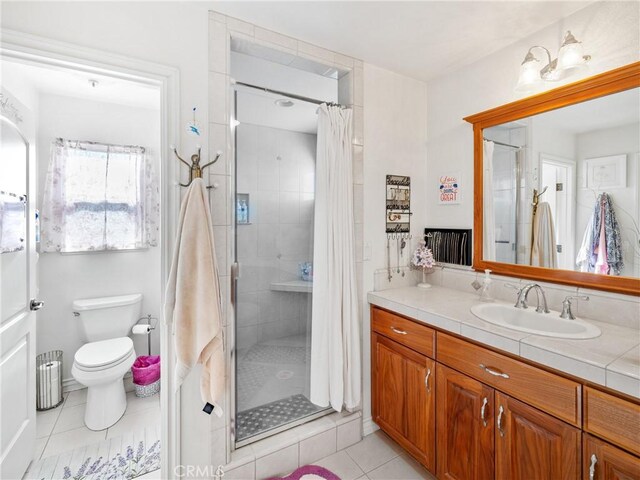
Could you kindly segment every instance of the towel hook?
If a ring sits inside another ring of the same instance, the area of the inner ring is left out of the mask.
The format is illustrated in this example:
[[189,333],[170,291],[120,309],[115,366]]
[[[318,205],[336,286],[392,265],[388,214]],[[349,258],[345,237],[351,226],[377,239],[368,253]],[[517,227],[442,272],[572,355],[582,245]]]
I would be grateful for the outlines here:
[[535,214],[540,200],[540,198],[547,190],[548,186],[544,186],[544,188],[538,193],[537,189],[533,188],[533,199],[532,203],[533,207],[533,214]]
[[[191,156],[191,164],[186,161],[179,155],[175,146],[171,146],[172,149],[177,158],[189,168],[189,180],[187,184],[178,184],[183,187],[189,187],[195,178],[203,178],[202,172],[203,174],[204,169],[216,163],[222,154],[221,151],[216,152],[216,157],[211,161],[203,165],[200,165],[201,157],[201,147],[197,146],[197,152]],[[213,187],[207,186],[208,190]]]

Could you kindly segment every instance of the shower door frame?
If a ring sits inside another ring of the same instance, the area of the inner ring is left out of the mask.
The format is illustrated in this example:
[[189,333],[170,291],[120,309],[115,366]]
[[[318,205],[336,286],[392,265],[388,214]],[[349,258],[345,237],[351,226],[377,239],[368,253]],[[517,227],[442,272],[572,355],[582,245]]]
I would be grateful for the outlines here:
[[[236,393],[237,359],[236,341],[237,337],[237,313],[236,309],[237,301],[237,286],[238,280],[241,275],[241,266],[237,258],[237,216],[236,199],[237,163],[237,128],[238,123],[237,116],[237,90],[234,83],[230,87],[231,98],[230,109],[231,147],[232,151],[230,169],[231,174],[230,189],[230,197],[232,205],[231,228],[232,237],[230,253],[232,260],[230,280],[231,284],[230,299],[230,318],[232,318],[233,335],[230,347],[230,363],[233,369],[229,379],[231,453],[237,449],[287,430],[330,414],[334,410],[328,407],[311,414],[240,441],[236,440],[237,397]],[[279,93],[286,95],[283,91]]]
[[[179,209],[178,181],[180,172],[178,162],[173,161],[171,146],[180,137],[179,133],[179,70],[173,67],[55,40],[8,29],[2,29],[1,36],[0,54],[5,58],[24,63],[109,76],[151,86],[160,91],[160,178],[161,216],[161,275],[160,284],[162,304],[165,296],[164,287],[169,272]],[[164,320],[159,324],[162,374],[160,398],[161,404],[161,440],[162,450],[160,471],[164,478],[172,478],[180,464],[181,424],[181,391],[173,388],[174,378],[175,350],[170,327]]]

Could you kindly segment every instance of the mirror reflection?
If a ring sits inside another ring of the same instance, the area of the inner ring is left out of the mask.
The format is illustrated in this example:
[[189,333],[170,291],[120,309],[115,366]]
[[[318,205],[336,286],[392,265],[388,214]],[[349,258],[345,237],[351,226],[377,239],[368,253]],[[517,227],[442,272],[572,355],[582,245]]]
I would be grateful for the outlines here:
[[640,89],[636,88],[589,101],[484,129],[483,173],[484,211],[483,260],[615,276],[640,277],[640,172],[638,166],[640,154]]

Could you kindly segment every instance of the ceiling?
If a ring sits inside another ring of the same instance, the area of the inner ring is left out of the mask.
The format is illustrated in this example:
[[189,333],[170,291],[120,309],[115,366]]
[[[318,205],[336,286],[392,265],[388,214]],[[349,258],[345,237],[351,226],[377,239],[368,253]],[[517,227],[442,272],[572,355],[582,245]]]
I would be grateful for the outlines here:
[[389,1],[378,2],[362,1],[297,1],[293,2],[263,1],[220,1],[214,3],[214,9],[223,13],[334,51],[339,52],[414,78],[427,80],[470,64],[551,24],[587,6],[591,1],[419,1],[411,2]]
[[[318,105],[297,100],[293,100],[280,96],[244,87],[237,87],[238,94],[237,103],[237,120],[244,123],[312,134],[317,134],[317,113]],[[278,106],[275,102],[280,99],[289,100],[294,104],[289,107]]]
[[[6,78],[12,78],[16,82],[24,83],[39,94],[57,95],[129,106],[160,110],[160,92],[158,88],[136,82],[100,75],[84,73],[76,70],[53,68],[4,60],[1,63],[2,75]],[[96,87],[92,86],[90,80],[97,81]]]

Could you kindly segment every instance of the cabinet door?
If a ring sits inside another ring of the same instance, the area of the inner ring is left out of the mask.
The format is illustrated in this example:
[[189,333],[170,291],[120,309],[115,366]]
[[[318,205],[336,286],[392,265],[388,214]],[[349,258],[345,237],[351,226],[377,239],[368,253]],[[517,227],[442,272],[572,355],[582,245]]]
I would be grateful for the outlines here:
[[496,393],[496,478],[515,480],[577,480],[580,475],[580,430],[532,407],[499,392]]
[[494,475],[494,392],[492,388],[440,364],[437,364],[437,402],[438,406],[437,429],[437,472],[439,480],[479,480],[492,479]]
[[435,473],[435,380],[436,374],[434,361],[425,357],[419,359],[406,358],[405,368],[406,402],[406,440],[416,448],[416,457],[426,468]]
[[372,337],[373,358],[372,368],[373,390],[373,413],[375,422],[390,436],[429,470],[435,472],[435,362],[428,358],[383,336],[375,334]]
[[405,408],[404,377],[405,366],[403,357],[381,341],[377,341],[375,345],[376,363],[376,381],[377,403],[376,422],[385,430],[392,430],[399,434],[404,436],[405,424],[404,412]]
[[583,478],[586,480],[640,480],[640,458],[630,454],[614,446],[587,434],[583,434]]

